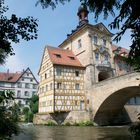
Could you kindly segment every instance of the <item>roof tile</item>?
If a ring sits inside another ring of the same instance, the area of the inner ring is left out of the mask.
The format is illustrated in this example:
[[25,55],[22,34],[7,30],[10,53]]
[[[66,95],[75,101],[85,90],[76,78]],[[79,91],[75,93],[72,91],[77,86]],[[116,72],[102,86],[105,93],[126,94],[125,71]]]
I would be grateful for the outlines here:
[[14,83],[21,77],[22,73],[0,73],[0,82],[9,82]]
[[74,55],[72,51],[63,49],[62,48],[58,48],[47,46],[47,49],[51,60],[53,64],[63,65],[70,66],[81,67],[85,68],[84,67],[80,62],[76,56]]

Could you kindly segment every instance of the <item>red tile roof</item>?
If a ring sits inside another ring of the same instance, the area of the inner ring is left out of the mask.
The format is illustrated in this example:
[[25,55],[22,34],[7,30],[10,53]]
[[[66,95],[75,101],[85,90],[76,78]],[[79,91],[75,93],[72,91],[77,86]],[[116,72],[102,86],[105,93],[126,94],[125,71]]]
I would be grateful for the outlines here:
[[0,82],[9,82],[14,83],[21,77],[22,73],[0,73]]
[[80,62],[76,56],[74,55],[72,51],[63,49],[62,48],[58,48],[47,46],[47,49],[51,60],[53,64],[63,65],[70,66],[81,67],[85,68],[84,67]]
[[[128,55],[129,54],[129,50],[125,48],[122,48],[121,46],[120,55],[123,54],[127,54]],[[119,46],[113,44],[112,47],[112,51],[118,50],[117,49]]]

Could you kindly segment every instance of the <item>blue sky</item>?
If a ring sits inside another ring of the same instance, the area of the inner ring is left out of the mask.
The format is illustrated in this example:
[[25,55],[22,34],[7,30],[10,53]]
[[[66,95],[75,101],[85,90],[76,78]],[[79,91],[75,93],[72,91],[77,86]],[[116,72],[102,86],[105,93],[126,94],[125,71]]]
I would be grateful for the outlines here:
[[[79,6],[80,5],[79,0],[75,0],[70,2],[63,5],[59,4],[56,9],[52,10],[51,8],[46,9],[42,9],[40,5],[39,4],[36,8],[35,4],[37,0],[13,0],[6,0],[6,3],[9,7],[9,11],[6,13],[8,17],[9,16],[13,13],[14,13],[18,16],[22,17],[33,16],[33,17],[38,19],[39,20],[38,25],[39,25],[38,30],[38,38],[37,40],[29,41],[30,42],[22,41],[17,44],[13,44],[13,47],[15,52],[15,56],[10,56],[7,60],[6,64],[3,66],[1,66],[0,71],[6,71],[8,68],[11,72],[20,71],[29,67],[37,78],[38,80],[37,74],[40,65],[41,59],[45,45],[51,45],[56,47],[60,44],[66,39],[66,35],[72,31],[70,30],[75,29],[75,28],[78,24],[77,10]],[[117,44],[119,45],[126,48],[131,44],[130,36],[130,32],[128,31],[124,36],[120,42]],[[110,15],[107,20],[103,20],[102,16],[101,15],[98,21],[99,22],[103,22],[107,28],[109,26],[108,25],[113,19]],[[92,12],[89,15],[89,22],[92,24],[96,24],[94,20],[94,16]],[[117,30],[109,30],[113,33],[117,32],[115,31]]]

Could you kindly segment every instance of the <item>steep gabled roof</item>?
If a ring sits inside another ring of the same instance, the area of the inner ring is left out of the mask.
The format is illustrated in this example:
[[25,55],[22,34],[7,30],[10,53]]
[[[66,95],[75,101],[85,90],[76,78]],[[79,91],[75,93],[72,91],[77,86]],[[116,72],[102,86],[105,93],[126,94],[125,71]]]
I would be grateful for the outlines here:
[[50,58],[51,62],[54,64],[60,65],[71,66],[84,68],[84,67],[80,62],[76,56],[74,55],[72,51],[63,49],[61,48],[57,48],[48,46],[47,48]]
[[2,73],[1,71],[0,76],[0,82],[3,82],[16,83],[24,74],[25,73],[29,70],[33,76],[36,82],[38,83],[38,82],[29,68],[28,67],[25,71],[21,72],[12,73],[6,72],[8,73]]

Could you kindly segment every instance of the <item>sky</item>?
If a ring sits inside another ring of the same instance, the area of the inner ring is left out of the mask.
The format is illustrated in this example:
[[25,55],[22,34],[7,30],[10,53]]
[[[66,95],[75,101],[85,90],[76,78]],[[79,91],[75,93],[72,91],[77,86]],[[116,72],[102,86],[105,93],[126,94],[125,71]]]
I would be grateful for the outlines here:
[[[71,0],[71,2],[67,3],[64,5],[59,4],[56,9],[52,10],[52,8],[42,9],[42,8],[39,4],[36,8],[35,4],[37,0],[13,0],[5,0],[5,4],[9,6],[9,9],[6,14],[7,16],[11,16],[11,14],[15,14],[20,17],[23,17],[32,16],[37,19],[38,19],[38,39],[36,40],[32,40],[27,42],[23,40],[19,41],[21,42],[17,44],[12,44],[15,54],[14,56],[9,56],[4,65],[0,67],[0,71],[7,71],[8,68],[11,72],[22,71],[23,69],[25,70],[28,66],[38,80],[38,74],[37,74],[39,69],[44,48],[46,45],[50,45],[56,47],[64,41],[69,33],[71,33],[71,30],[77,28],[75,27],[79,24],[78,23],[77,11],[80,4],[79,0]],[[112,22],[114,17],[110,16],[105,21],[101,15],[97,23],[95,22],[93,13],[89,13],[89,23],[93,24],[97,24],[99,22],[103,22],[103,23],[112,33],[116,33],[118,31],[114,30],[110,30],[108,26],[108,24]],[[122,38],[120,42],[117,45],[127,48],[131,44],[130,35],[130,31],[128,31]]]

